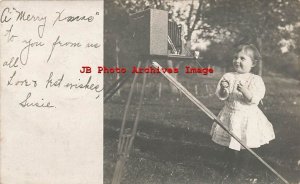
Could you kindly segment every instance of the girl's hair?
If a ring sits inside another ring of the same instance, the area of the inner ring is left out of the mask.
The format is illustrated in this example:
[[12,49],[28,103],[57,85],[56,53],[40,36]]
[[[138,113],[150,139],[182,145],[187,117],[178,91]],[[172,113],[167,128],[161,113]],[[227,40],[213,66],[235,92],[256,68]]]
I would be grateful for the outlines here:
[[238,53],[242,51],[246,53],[252,60],[254,63],[252,64],[256,65],[258,62],[262,62],[262,58],[260,53],[256,47],[252,44],[246,44],[244,45],[240,45],[237,49],[236,53]]

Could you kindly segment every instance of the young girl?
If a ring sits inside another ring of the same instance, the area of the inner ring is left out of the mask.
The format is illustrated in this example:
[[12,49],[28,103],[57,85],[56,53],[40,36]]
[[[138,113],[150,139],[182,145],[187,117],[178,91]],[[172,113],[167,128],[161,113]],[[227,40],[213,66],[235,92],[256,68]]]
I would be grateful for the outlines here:
[[[275,138],[274,131],[272,125],[263,113],[258,107],[259,102],[265,96],[265,86],[261,77],[250,73],[251,69],[259,62],[261,62],[261,56],[255,45],[243,45],[239,47],[233,60],[233,66],[236,72],[226,73],[219,82],[216,90],[216,94],[219,99],[224,101],[225,105],[219,114],[218,117],[226,128],[230,130],[234,134],[247,146],[250,148],[256,148],[268,143]],[[228,147],[232,150],[240,150],[244,148],[233,138],[218,125],[215,122],[211,130],[212,140],[216,143]]]

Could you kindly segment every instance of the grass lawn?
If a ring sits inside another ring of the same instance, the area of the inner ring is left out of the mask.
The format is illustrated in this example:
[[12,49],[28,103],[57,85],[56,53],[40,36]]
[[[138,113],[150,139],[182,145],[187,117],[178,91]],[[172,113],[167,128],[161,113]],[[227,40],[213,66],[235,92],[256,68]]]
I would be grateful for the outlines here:
[[[177,184],[234,183],[282,183],[277,177],[259,163],[253,159],[249,168],[240,170],[235,176],[228,179],[224,173],[224,166],[227,160],[223,154],[224,148],[212,142],[209,134],[212,122],[204,113],[200,111],[184,96],[171,94],[168,87],[168,81],[159,75],[149,74],[137,135],[129,157],[125,165],[122,181],[123,184]],[[276,139],[269,144],[262,147],[256,151],[262,158],[281,174],[291,183],[300,183],[300,110],[300,83],[296,80],[269,73],[264,79],[267,90],[261,109],[266,115],[274,127]],[[104,106],[104,184],[111,183],[116,162],[118,158],[117,151],[118,137],[126,100],[129,88],[129,84],[122,88],[120,96],[115,96],[108,102]],[[219,76],[201,76],[195,75],[191,77],[179,77],[179,81],[215,114],[219,112],[224,104],[213,95]],[[129,127],[133,123],[137,106],[138,96],[141,85],[141,80],[135,90],[133,103],[130,107],[128,121]],[[161,82],[161,97],[158,99],[158,88]],[[251,182],[248,178],[257,179]],[[106,81],[108,87],[110,82]]]

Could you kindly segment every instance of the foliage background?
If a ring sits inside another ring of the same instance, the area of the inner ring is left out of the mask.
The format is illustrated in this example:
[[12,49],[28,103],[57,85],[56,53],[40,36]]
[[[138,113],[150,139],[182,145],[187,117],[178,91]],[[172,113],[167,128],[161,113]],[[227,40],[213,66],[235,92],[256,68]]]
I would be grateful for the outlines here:
[[[219,112],[223,105],[214,95],[216,85],[223,73],[232,69],[232,58],[236,46],[245,43],[253,43],[260,49],[263,56],[263,65],[257,69],[257,73],[262,72],[267,91],[260,108],[266,115],[274,127],[276,139],[269,144],[255,151],[291,183],[300,183],[300,156],[300,128],[299,124],[300,94],[300,66],[299,62],[300,48],[300,25],[299,20],[300,0],[187,0],[183,1],[151,0],[105,0],[105,51],[104,63],[106,67],[122,66],[130,68],[136,64],[137,58],[132,41],[132,31],[129,25],[129,14],[143,10],[147,7],[168,10],[171,19],[184,27],[184,40],[192,43],[191,50],[200,51],[200,64],[204,66],[210,65],[220,69],[211,75],[189,75],[180,73],[177,80],[186,87],[189,91],[215,114]],[[173,93],[168,86],[168,81],[159,75],[151,75],[147,81],[140,121],[133,148],[124,169],[122,183],[150,183],[194,184],[228,183],[233,184],[247,183],[276,184],[281,182],[263,166],[252,160],[250,169],[242,169],[236,177],[228,179],[224,170],[227,160],[223,153],[223,147],[212,142],[209,133],[213,122],[180,93]],[[104,183],[111,183],[118,156],[117,152],[118,138],[130,83],[126,83],[117,94],[104,105]],[[137,84],[134,89],[133,102],[129,108],[128,124],[132,125],[135,118],[138,100],[141,89],[142,77],[139,77]],[[116,79],[116,74],[105,74],[105,86],[110,86]],[[187,65],[199,66],[195,63],[183,63]]]
[[184,1],[176,0],[105,0],[105,15],[104,19],[105,37],[105,64],[114,66],[116,54],[116,39],[119,50],[120,65],[131,65],[136,59],[136,53],[133,52],[132,34],[129,23],[129,15],[133,13],[141,11],[147,8],[152,8],[161,9],[169,11],[171,19],[184,27],[184,35],[181,36],[192,43],[192,50],[196,50],[200,51],[201,62],[212,65],[223,67],[230,68],[234,49],[239,44],[251,43],[257,45],[263,56],[263,66],[259,66],[258,73],[270,70],[299,79],[300,77],[300,65],[299,61],[300,49],[300,0],[191,0]]

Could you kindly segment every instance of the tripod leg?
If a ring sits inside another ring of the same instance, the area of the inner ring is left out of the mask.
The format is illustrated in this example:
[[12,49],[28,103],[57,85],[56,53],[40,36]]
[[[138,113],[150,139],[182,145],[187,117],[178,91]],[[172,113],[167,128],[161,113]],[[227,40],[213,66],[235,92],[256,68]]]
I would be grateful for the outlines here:
[[[129,140],[124,133],[128,111],[132,98],[133,93],[134,89],[134,86],[136,82],[138,74],[136,73],[135,73],[130,89],[124,112],[119,138],[118,147],[118,152],[120,156],[118,160],[115,168],[114,175],[112,180],[112,184],[118,184],[121,182],[122,172],[124,168],[124,165],[126,161],[127,157],[126,150],[128,146],[129,142]],[[140,67],[141,62],[139,62],[138,67]]]
[[128,156],[131,149],[134,139],[136,135],[138,125],[139,121],[140,114],[143,101],[144,96],[145,88],[146,83],[147,75],[145,72],[143,78],[142,90],[140,95],[139,102],[138,106],[137,113],[133,128],[129,144],[127,150],[127,152]]
[[118,161],[117,162],[115,169],[114,176],[113,174],[112,184],[119,184],[121,180],[122,174],[122,172],[126,159],[124,156],[125,155],[121,155]]
[[[128,97],[125,108],[124,112],[124,116],[123,116],[121,128],[119,138],[120,140],[122,135],[123,135],[124,131],[124,129],[126,122],[129,106],[131,101],[134,89],[134,86],[136,82],[137,76],[139,74],[135,73],[133,81],[131,85],[130,91]],[[140,67],[141,62],[139,62],[138,67]],[[120,146],[121,145],[118,145],[118,149]],[[120,141],[119,139],[119,144],[120,142]]]
[[108,101],[118,90],[119,89],[120,89],[131,76],[129,73],[128,75],[117,80],[107,91],[106,93],[105,91],[104,103]]
[[104,93],[109,93],[114,87],[118,85],[119,82],[120,84],[120,81],[124,79],[126,76],[122,77],[116,80],[108,89],[104,90]]

